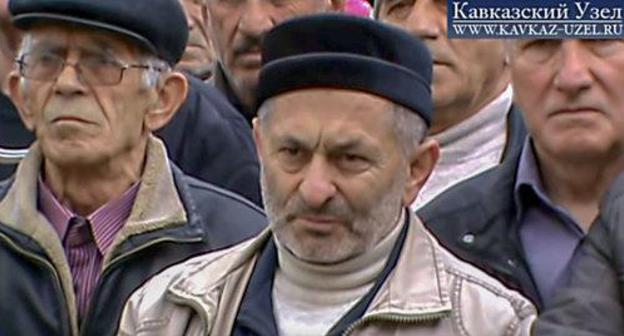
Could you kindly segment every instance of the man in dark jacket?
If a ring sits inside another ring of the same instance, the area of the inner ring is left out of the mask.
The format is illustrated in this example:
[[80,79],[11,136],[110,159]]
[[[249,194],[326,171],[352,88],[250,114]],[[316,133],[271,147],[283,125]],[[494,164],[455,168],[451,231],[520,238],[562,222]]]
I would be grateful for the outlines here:
[[227,98],[230,102],[247,121],[250,126],[256,115],[255,96],[258,82],[261,63],[260,44],[267,31],[277,24],[289,18],[297,16],[322,12],[341,10],[344,6],[344,0],[302,0],[286,2],[280,2],[269,0],[243,0],[239,1],[207,1],[207,7],[210,14],[211,36],[217,60],[212,82]]
[[0,93],[0,181],[10,177],[15,171],[18,162],[22,159],[26,152],[28,147],[34,139],[33,134],[25,128],[20,119],[16,108],[8,96],[1,92]]
[[10,71],[13,67],[16,49],[19,42],[19,32],[11,25],[7,4],[7,0],[0,0],[0,180],[3,180],[12,175],[18,162],[24,155],[28,146],[32,143],[34,136],[24,126],[21,121],[15,106],[5,94],[6,90],[6,80]]
[[552,307],[545,311],[536,325],[535,335],[554,336],[575,336],[590,335],[613,336],[624,335],[624,298],[622,294],[624,290],[624,226],[622,222],[624,214],[624,175],[620,175],[606,195],[602,205],[599,218],[593,225],[571,264],[570,270],[571,274],[570,283],[556,296]]
[[618,72],[624,71],[624,44],[619,40],[550,40],[546,41],[518,40],[508,45],[516,100],[522,111],[530,134],[521,151],[500,166],[473,178],[446,192],[419,212],[425,222],[444,244],[460,256],[494,274],[529,297],[539,306],[548,306],[557,291],[568,280],[567,266],[576,248],[598,213],[598,204],[605,191],[624,166],[624,101],[622,97],[624,81]]
[[376,0],[375,13],[378,19],[398,26],[423,40],[429,48],[433,57],[433,99],[435,112],[429,134],[440,143],[440,158],[431,176],[412,205],[412,209],[416,210],[453,185],[499,164],[522,146],[526,131],[519,109],[512,104],[513,93],[510,81],[509,65],[505,57],[503,40],[492,39],[448,39],[446,1],[428,0],[410,1]]
[[259,164],[250,127],[242,116],[232,107],[218,90],[211,86],[192,76],[187,76],[189,87],[187,97],[177,113],[167,125],[155,133],[162,138],[167,148],[168,154],[174,163],[187,174],[243,196],[257,205],[262,206],[259,178]]
[[93,1],[87,0],[29,1],[12,0],[10,9],[15,25],[25,31],[17,62],[18,66],[8,77],[11,96],[25,125],[36,134],[36,141],[20,164],[14,177],[0,185],[0,335],[114,335],[125,299],[143,282],[166,267],[198,254],[229,246],[255,234],[264,226],[265,220],[261,211],[251,203],[236,195],[186,176],[168,160],[165,145],[151,133],[166,124],[184,101],[187,89],[187,77],[171,69],[180,58],[185,47],[187,30],[184,13],[177,0],[135,0],[130,7],[126,0]]

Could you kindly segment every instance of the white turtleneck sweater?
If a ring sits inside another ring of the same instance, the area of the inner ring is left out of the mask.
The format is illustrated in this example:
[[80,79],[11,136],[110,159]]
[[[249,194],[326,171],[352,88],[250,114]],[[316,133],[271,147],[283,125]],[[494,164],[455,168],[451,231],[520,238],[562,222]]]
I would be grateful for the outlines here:
[[412,210],[416,210],[422,207],[436,196],[455,184],[495,166],[501,162],[507,138],[507,117],[512,104],[513,92],[510,84],[499,96],[477,113],[460,123],[440,133],[431,136],[440,143],[440,158],[426,183],[411,206]]
[[274,307],[274,314],[279,334],[283,336],[295,335],[300,336],[309,335],[317,336],[326,334],[341,317],[349,311],[372,287],[383,269],[400,233],[404,217],[404,210],[393,230],[373,248],[363,254],[343,262],[327,265],[306,262],[298,258],[285,248],[275,238],[278,255],[278,267],[276,271],[272,295]]

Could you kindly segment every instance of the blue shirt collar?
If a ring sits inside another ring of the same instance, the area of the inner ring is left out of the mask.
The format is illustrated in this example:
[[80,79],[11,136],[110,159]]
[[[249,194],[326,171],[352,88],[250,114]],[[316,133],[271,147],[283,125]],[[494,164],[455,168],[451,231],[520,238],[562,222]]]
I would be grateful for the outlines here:
[[519,160],[514,187],[514,200],[517,210],[518,218],[521,218],[523,210],[528,206],[534,196],[538,198],[546,204],[550,205],[551,203],[548,197],[543,184],[539,167],[533,147],[531,138],[527,137],[523,145]]
[[516,220],[522,223],[522,219],[528,208],[535,206],[539,206],[550,210],[558,215],[563,220],[582,232],[581,226],[570,212],[552,202],[548,195],[544,186],[537,156],[536,156],[531,137],[527,136],[520,155],[514,188],[513,196],[516,209]]

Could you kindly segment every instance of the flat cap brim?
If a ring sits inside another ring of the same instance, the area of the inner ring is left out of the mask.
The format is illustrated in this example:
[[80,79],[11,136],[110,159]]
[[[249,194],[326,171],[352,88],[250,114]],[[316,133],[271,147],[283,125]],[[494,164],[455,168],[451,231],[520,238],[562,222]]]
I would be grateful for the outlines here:
[[129,38],[138,42],[149,51],[155,54],[159,54],[157,50],[151,42],[140,35],[126,29],[114,25],[108,24],[98,21],[80,18],[66,15],[50,13],[36,13],[31,13],[19,14],[13,17],[13,22],[15,26],[21,29],[27,29],[34,23],[40,21],[54,21],[63,23],[76,24],[88,27],[98,28],[116,33],[122,34]]

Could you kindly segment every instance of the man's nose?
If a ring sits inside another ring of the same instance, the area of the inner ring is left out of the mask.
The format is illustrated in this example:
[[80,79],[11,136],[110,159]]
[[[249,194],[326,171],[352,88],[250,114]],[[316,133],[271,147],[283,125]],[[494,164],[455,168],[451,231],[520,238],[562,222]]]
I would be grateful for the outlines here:
[[589,61],[584,49],[585,48],[580,41],[573,41],[572,40],[562,42],[560,52],[560,57],[557,65],[554,83],[557,89],[567,94],[574,95],[590,87],[593,80],[588,64]]
[[247,2],[240,19],[238,29],[244,34],[257,37],[260,36],[272,28],[275,24],[270,12],[269,4],[262,0],[247,0]]
[[71,95],[84,93],[86,90],[85,82],[84,84],[83,82],[79,67],[76,63],[65,62],[61,70],[56,79],[54,87],[54,92],[58,94],[65,95]]
[[302,198],[309,207],[314,208],[319,208],[321,207],[335,196],[337,189],[332,176],[331,168],[324,158],[316,157],[318,158],[313,158],[309,165],[306,169],[302,180],[299,186],[299,192]]

